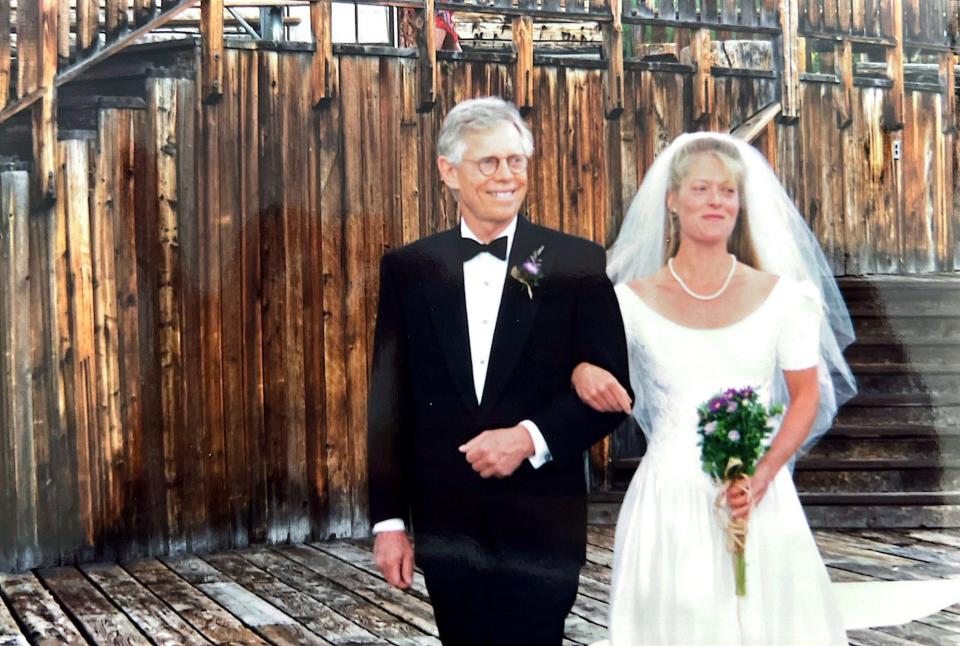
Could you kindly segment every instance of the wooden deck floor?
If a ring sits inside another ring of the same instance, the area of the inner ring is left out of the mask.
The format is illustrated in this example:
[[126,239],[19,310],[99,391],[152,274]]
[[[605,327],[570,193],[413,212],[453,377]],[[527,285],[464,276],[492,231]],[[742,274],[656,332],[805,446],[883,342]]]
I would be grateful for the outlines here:
[[[0,645],[91,643],[100,644],[376,644],[413,645],[439,644],[422,577],[418,575],[412,592],[404,593],[388,587],[375,570],[368,542],[336,542],[294,546],[264,547],[206,556],[182,556],[120,565],[111,563],[47,569],[18,575],[0,575]],[[960,574],[960,530],[860,531],[816,531],[822,554],[834,580],[925,579]],[[585,644],[604,637],[612,557],[613,528],[597,526],[590,528],[588,554],[575,607],[567,621],[566,644]],[[921,621],[904,626],[850,633],[851,644],[873,645],[924,644],[935,645],[960,644],[960,604]]]

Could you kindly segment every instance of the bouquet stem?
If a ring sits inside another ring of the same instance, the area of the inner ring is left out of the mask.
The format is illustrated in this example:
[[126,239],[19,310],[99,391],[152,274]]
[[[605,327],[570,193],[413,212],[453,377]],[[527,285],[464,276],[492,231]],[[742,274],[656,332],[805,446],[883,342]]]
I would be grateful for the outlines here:
[[743,551],[739,551],[734,554],[734,564],[736,584],[736,595],[741,597],[746,596],[746,559]]

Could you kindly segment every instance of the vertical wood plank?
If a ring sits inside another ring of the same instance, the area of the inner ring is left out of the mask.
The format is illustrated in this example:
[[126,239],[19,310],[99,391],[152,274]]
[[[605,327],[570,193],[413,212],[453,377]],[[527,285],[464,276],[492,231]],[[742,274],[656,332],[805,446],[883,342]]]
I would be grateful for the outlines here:
[[36,494],[36,479],[32,427],[32,400],[30,340],[30,308],[23,305],[30,302],[29,281],[29,182],[26,171],[10,171],[0,174],[0,323],[0,371],[5,377],[0,384],[0,444],[3,466],[5,508],[9,524],[3,546],[7,552],[8,568],[18,569],[35,564],[38,555]]
[[848,40],[844,40],[838,47],[839,70],[841,78],[842,90],[841,96],[837,103],[837,127],[842,130],[848,127],[852,122],[854,106],[853,101],[853,78],[854,70],[853,66],[852,43]]
[[780,71],[780,96],[783,118],[790,120],[799,118],[801,107],[800,74],[802,64],[803,52],[797,36],[799,29],[798,0],[779,0],[779,14],[782,34],[776,39],[776,52],[779,56],[775,64]]
[[118,200],[116,183],[116,170],[119,165],[118,144],[122,122],[116,110],[103,110],[100,115],[99,146],[100,153],[96,161],[96,184],[94,188],[94,209],[91,215],[91,227],[93,275],[93,300],[96,372],[96,395],[99,433],[98,448],[104,476],[101,515],[104,533],[115,537],[120,535],[123,506],[122,496],[124,475],[122,471],[123,433],[120,416],[119,385],[119,350],[118,345],[114,226],[117,216]]
[[19,2],[17,9],[17,40],[16,67],[17,73],[15,93],[16,98],[23,97],[37,89],[40,85],[39,75],[40,43],[40,19],[41,15],[39,2]]
[[822,27],[824,32],[840,32],[838,3],[844,0],[823,0],[822,9]]
[[[268,515],[267,538],[270,543],[285,541],[289,535],[290,508],[287,498],[288,483],[287,456],[289,419],[286,398],[285,367],[287,348],[284,325],[286,308],[283,203],[283,183],[275,180],[283,174],[281,151],[283,143],[279,138],[266,138],[262,143],[260,162],[261,263],[263,298],[262,305],[265,427],[266,441],[264,457],[267,471],[267,509]],[[261,92],[260,97],[261,128],[267,132],[282,132],[281,82],[278,55],[274,52],[261,52],[260,57]]]
[[530,214],[532,219],[542,225],[558,230],[561,225],[561,198],[559,166],[560,161],[558,111],[558,95],[557,80],[560,70],[555,67],[536,67],[534,71],[536,80],[537,98],[539,109],[531,115],[531,127],[537,147],[531,167],[533,195],[528,198]]
[[105,30],[107,41],[109,42],[117,39],[126,27],[127,15],[127,0],[105,0]]
[[0,111],[7,105],[12,88],[11,86],[11,0],[0,0]]
[[851,0],[836,0],[837,4],[837,10],[839,30],[843,33],[850,33],[852,25],[851,6]]
[[890,26],[890,35],[896,42],[895,46],[887,48],[887,75],[894,85],[885,94],[884,109],[882,123],[884,128],[888,131],[896,131],[903,128],[904,118],[904,47],[903,0],[882,0],[884,4],[885,17],[885,23]]
[[[612,21],[603,25],[603,34],[604,50],[608,65],[603,79],[604,101],[604,112],[607,119],[617,118],[622,113],[624,106],[624,71],[623,30],[620,0],[615,0],[612,5]],[[531,81],[532,79],[532,64],[531,66]]]
[[247,485],[249,492],[249,541],[254,542],[266,541],[268,516],[267,501],[267,477],[265,460],[266,442],[265,418],[262,317],[262,275],[260,257],[260,142],[260,89],[258,52],[239,52],[239,81],[241,85],[238,119],[239,138],[242,148],[248,152],[240,157],[240,180],[242,189],[239,206],[241,221],[241,295],[244,399],[243,408],[244,425],[243,429],[247,450],[247,462],[251,471],[250,481]]
[[[813,31],[819,31],[823,30],[822,19],[822,11],[823,7],[820,0],[806,0],[802,2],[804,22],[802,23],[804,27]],[[780,11],[782,16],[783,5],[780,5]]]
[[407,244],[420,238],[422,234],[419,209],[421,178],[420,170],[421,164],[431,164],[433,160],[420,160],[418,141],[419,135],[416,111],[416,69],[409,61],[403,60],[400,65],[401,82],[401,106],[400,123],[401,141],[400,145],[401,183],[402,244]]
[[865,30],[865,21],[867,17],[866,10],[866,2],[869,0],[851,0],[850,17],[851,15],[851,32],[858,34],[863,34]]
[[738,24],[738,19],[737,0],[723,0],[722,13],[722,23],[730,25],[734,25]]
[[[58,67],[69,61],[70,55],[71,15],[70,11],[71,7],[69,2],[58,2],[57,35]],[[0,23],[2,23],[2,17],[0,17]],[[0,31],[2,31],[2,26],[0,26]],[[1,83],[0,87],[5,87]],[[1,14],[3,9],[0,9]],[[0,34],[1,39],[3,34]]]
[[223,0],[205,0],[200,4],[201,12],[201,62],[202,84],[202,99],[204,103],[212,103],[217,101],[222,97],[223,75],[223,30],[224,26],[223,13]]
[[720,8],[722,0],[702,0],[701,5],[701,20],[706,23],[710,24],[720,22]]
[[753,26],[758,23],[757,6],[757,0],[741,0],[741,24],[749,26]]
[[712,73],[713,59],[711,43],[711,32],[707,29],[698,29],[693,35],[691,42],[691,55],[697,67],[692,80],[693,86],[693,121],[704,123],[714,111],[714,81]]
[[[88,505],[84,504],[89,494],[80,479],[79,458],[85,453],[78,444],[78,427],[85,422],[77,409],[83,398],[77,396],[78,337],[75,331],[76,307],[74,296],[85,287],[72,273],[73,256],[82,254],[79,244],[75,248],[70,238],[70,219],[78,212],[88,219],[88,176],[87,141],[80,138],[61,142],[58,153],[58,194],[61,198],[56,205],[56,246],[55,253],[57,280],[57,324],[60,391],[58,395],[63,410],[60,436],[53,444],[51,459],[56,466],[55,477],[60,516],[59,539],[59,556],[61,561],[84,557],[82,550],[85,540],[81,523]],[[80,209],[71,208],[80,203]]]
[[[284,328],[287,435],[286,467],[288,488],[283,494],[289,501],[290,513],[288,535],[291,542],[302,542],[308,538],[311,528],[306,512],[308,508],[305,369],[304,342],[304,264],[303,243],[305,236],[304,222],[307,211],[307,192],[303,189],[283,193],[283,240],[286,265],[284,274],[285,308]],[[286,88],[283,98],[284,115],[281,132],[285,146],[282,152],[282,177],[292,179],[295,186],[306,187],[309,180],[306,176],[308,134],[305,120],[309,110],[309,68],[304,66],[303,57],[282,57],[280,61],[281,78]],[[385,187],[381,184],[375,189],[371,181],[369,190],[379,190]],[[378,126],[371,133],[381,133]]]
[[83,58],[98,44],[100,24],[99,0],[77,0],[76,10],[77,14],[76,43],[76,58]]
[[310,7],[311,25],[315,48],[311,68],[311,82],[313,104],[317,106],[331,101],[336,94],[338,81],[336,74],[337,70],[333,54],[331,3],[325,0],[312,0]]
[[533,24],[531,16],[517,16],[512,19],[512,32],[513,42],[516,53],[516,61],[514,67],[514,102],[524,115],[534,107],[533,78]]
[[688,21],[697,21],[697,0],[677,0],[677,12],[679,20]]
[[180,274],[179,255],[180,251],[177,209],[176,139],[177,101],[175,81],[167,79],[158,79],[148,85],[148,132],[150,136],[149,153],[156,166],[156,172],[151,178],[156,182],[151,193],[155,202],[158,281],[158,341],[160,412],[162,421],[165,522],[168,534],[168,550],[182,551],[187,549],[187,532],[181,470],[187,467],[179,437],[185,427],[185,404],[183,360],[180,340],[182,335]]
[[417,44],[419,67],[419,90],[418,111],[423,112],[430,111],[436,102],[438,93],[438,71],[436,55],[435,5],[434,0],[424,0],[424,8],[415,10],[419,28],[417,32]]
[[244,546],[249,542],[248,514],[251,503],[251,466],[248,461],[249,451],[247,434],[244,428],[243,321],[243,253],[242,226],[243,156],[253,155],[254,149],[242,149],[240,113],[242,100],[239,73],[240,51],[227,49],[224,60],[223,97],[216,110],[219,174],[219,216],[217,220],[216,233],[220,250],[219,265],[220,316],[222,365],[222,411],[225,436],[224,444],[227,491],[228,526],[231,545]]
[[[350,434],[347,418],[346,309],[345,295],[347,291],[344,211],[346,207],[345,180],[348,175],[347,157],[356,154],[346,148],[353,145],[351,120],[341,120],[341,114],[357,114],[348,110],[357,110],[354,60],[343,56],[340,60],[341,88],[341,102],[334,102],[329,109],[318,114],[320,216],[321,220],[324,327],[324,344],[325,416],[322,440],[325,451],[326,482],[320,496],[320,505],[326,512],[321,528],[322,536],[345,536],[351,531],[349,476],[351,467],[345,447]],[[419,105],[419,83],[411,98]],[[416,119],[433,119],[433,113]],[[425,139],[417,134],[418,144]],[[434,162],[424,158],[423,165]]]
[[[141,26],[150,20],[155,15],[156,9],[155,0],[133,0],[134,21],[137,26]],[[85,0],[78,0],[81,2]]]
[[113,172],[113,248],[102,250],[114,255],[117,345],[119,357],[117,382],[122,451],[117,456],[121,462],[118,472],[122,486],[120,496],[124,535],[120,547],[125,558],[135,556],[148,539],[151,527],[148,517],[149,506],[130,503],[148,499],[144,484],[146,475],[143,454],[144,431],[143,426],[140,358],[139,281],[136,252],[137,244],[136,231],[137,227],[136,168],[137,123],[143,119],[140,111],[112,111],[117,123]]
[[38,0],[38,30],[36,80],[35,88],[45,88],[42,98],[32,107],[33,125],[33,209],[47,211],[48,218],[50,205],[56,199],[55,184],[57,139],[56,106],[56,93],[54,86],[58,66],[57,47],[57,39],[59,11],[56,0]]
[[208,195],[217,186],[216,167],[203,163],[204,145],[212,144],[206,134],[200,88],[193,79],[176,79],[172,90],[175,103],[175,118],[170,124],[174,130],[166,137],[173,150],[158,168],[167,178],[161,180],[170,191],[165,198],[170,204],[161,205],[161,218],[165,213],[176,220],[176,237],[169,242],[177,244],[175,296],[180,325],[180,368],[184,377],[179,391],[183,424],[177,430],[176,439],[181,471],[185,526],[190,550],[206,552],[215,541],[220,540],[224,509],[219,507],[212,516],[210,505],[223,500],[223,451],[218,449],[223,426],[211,426],[204,406],[207,401],[205,387],[204,339],[201,330],[204,305],[207,295],[202,291],[206,280],[201,229],[205,224],[207,201],[217,199]]
[[658,17],[664,20],[677,20],[676,1],[674,0],[660,0],[659,6]]
[[[203,467],[204,496],[196,501],[198,511],[203,508],[204,516],[198,516],[196,526],[208,534],[207,539],[218,545],[230,534],[230,506],[227,486],[227,456],[224,400],[223,321],[221,309],[224,295],[222,279],[223,255],[222,244],[229,228],[229,218],[224,219],[221,198],[224,189],[220,176],[225,169],[220,127],[229,127],[224,118],[226,111],[220,100],[210,105],[205,98],[195,105],[196,125],[200,143],[195,171],[198,176],[198,212],[196,222],[196,252],[184,257],[186,261],[198,261],[199,283],[199,338],[200,376],[199,391],[188,389],[188,394],[199,392],[200,416],[204,432],[196,458]],[[222,78],[218,90],[222,90]]]

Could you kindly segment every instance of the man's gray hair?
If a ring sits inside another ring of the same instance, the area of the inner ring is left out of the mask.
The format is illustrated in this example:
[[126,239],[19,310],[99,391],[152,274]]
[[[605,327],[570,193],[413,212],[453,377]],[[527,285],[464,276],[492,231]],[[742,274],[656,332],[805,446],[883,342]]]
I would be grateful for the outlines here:
[[466,149],[465,134],[470,133],[487,131],[503,123],[508,123],[514,126],[520,133],[524,155],[531,156],[534,150],[533,137],[526,123],[514,105],[498,97],[491,96],[462,101],[450,110],[443,122],[437,142],[437,155],[448,159],[454,164],[459,164]]

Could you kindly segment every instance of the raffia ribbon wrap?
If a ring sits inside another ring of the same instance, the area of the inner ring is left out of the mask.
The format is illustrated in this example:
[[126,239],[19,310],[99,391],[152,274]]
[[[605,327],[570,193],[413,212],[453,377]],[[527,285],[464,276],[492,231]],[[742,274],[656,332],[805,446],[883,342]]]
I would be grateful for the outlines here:
[[[745,549],[748,531],[748,518],[733,518],[726,504],[726,496],[729,489],[747,478],[742,472],[743,463],[739,458],[731,457],[728,461],[724,476],[725,485],[716,497],[715,506],[720,521],[724,526],[727,550],[733,555],[733,561],[737,596],[746,596],[746,568]],[[751,489],[746,485],[745,489],[751,508],[753,504]]]

